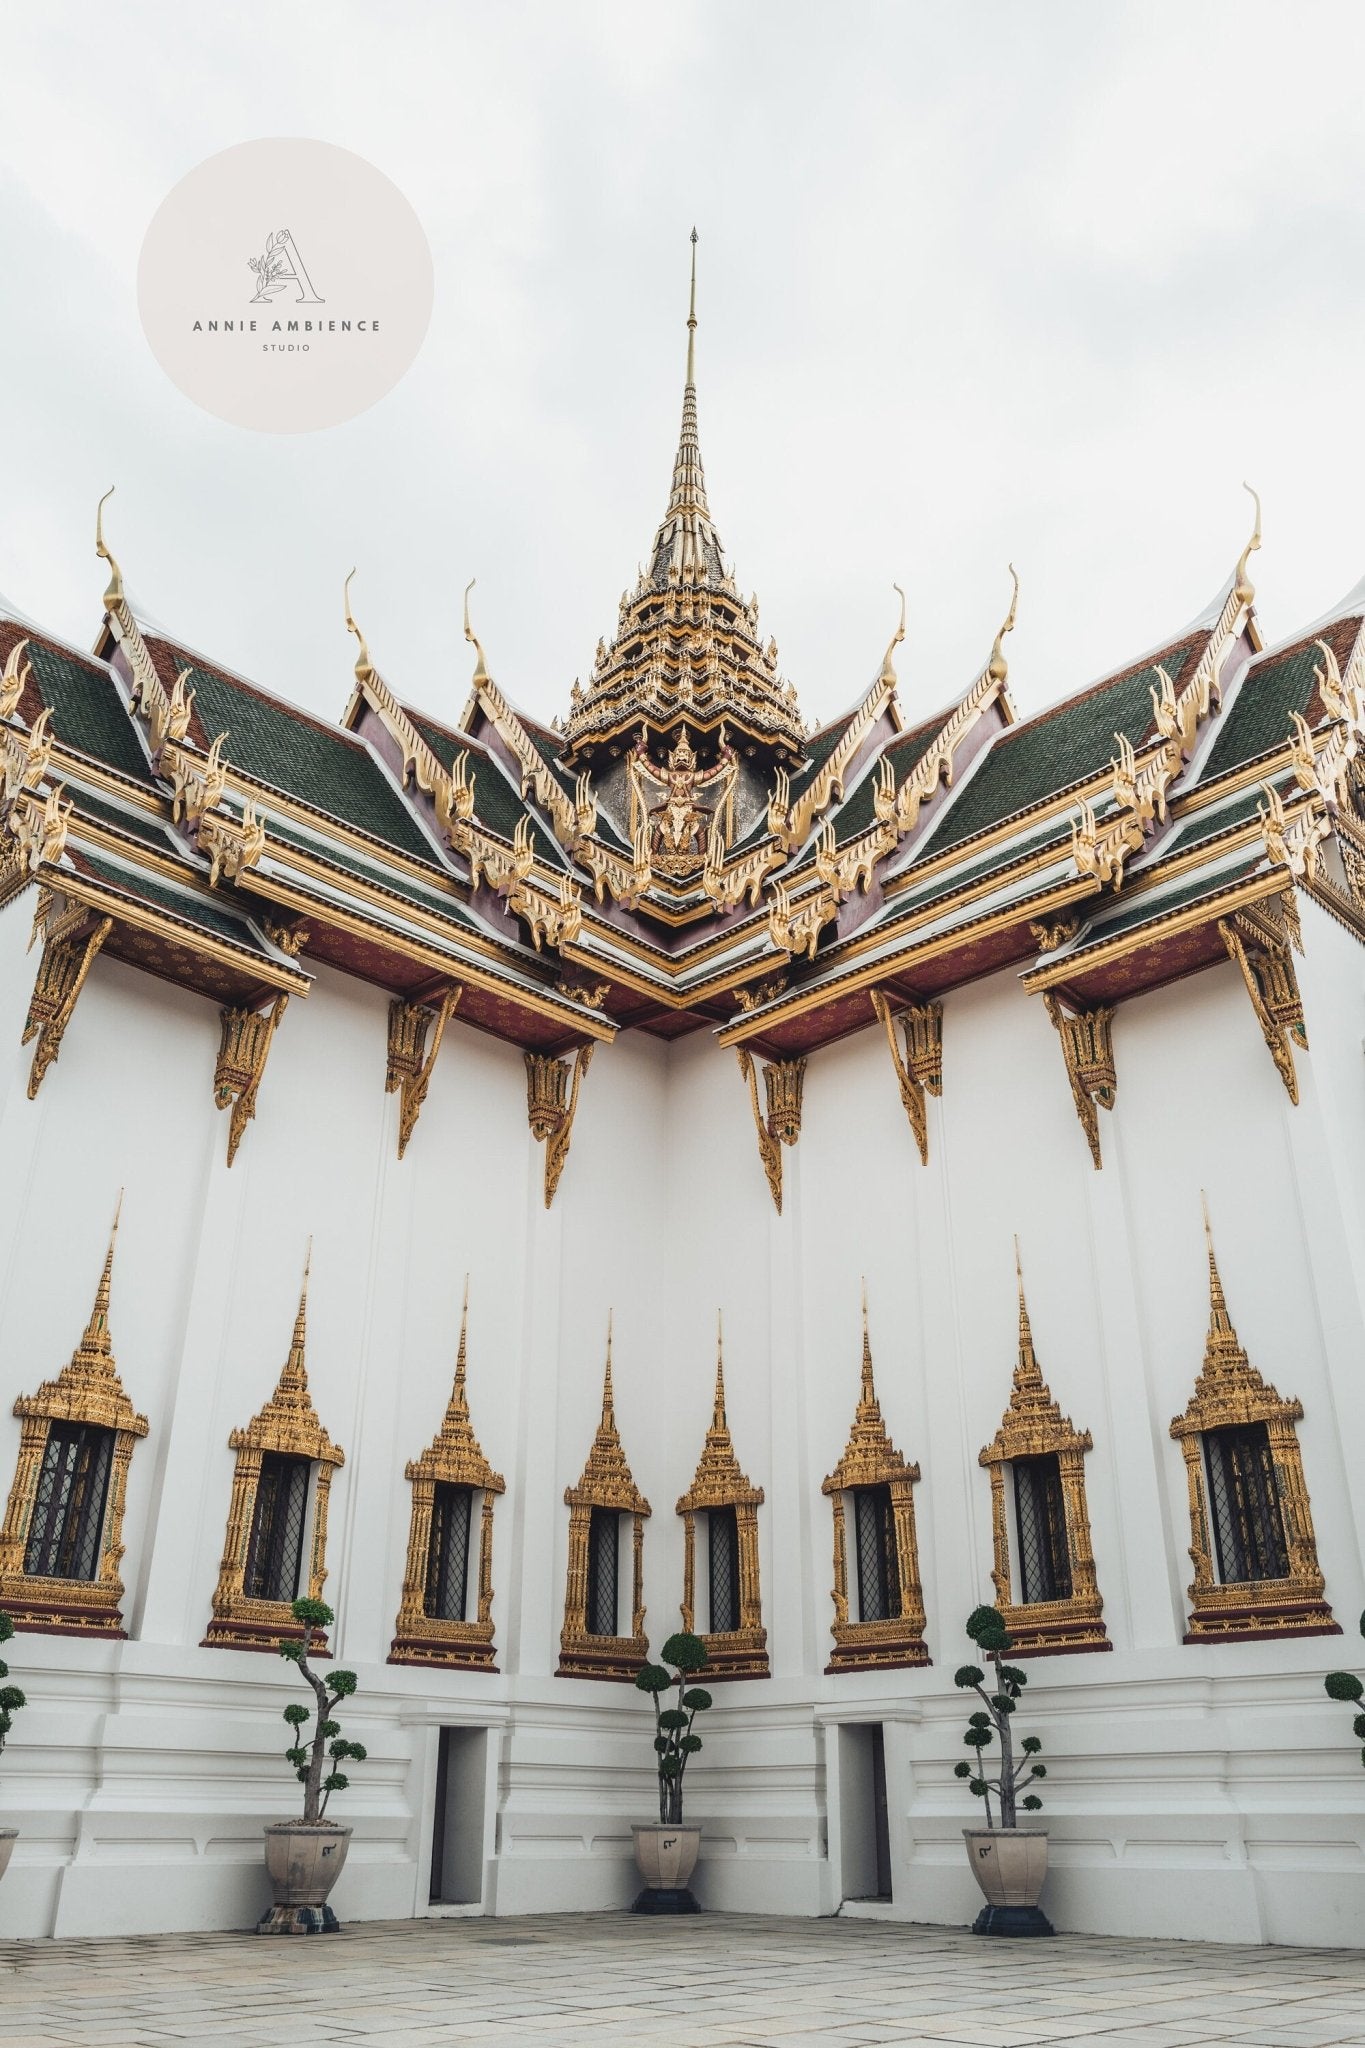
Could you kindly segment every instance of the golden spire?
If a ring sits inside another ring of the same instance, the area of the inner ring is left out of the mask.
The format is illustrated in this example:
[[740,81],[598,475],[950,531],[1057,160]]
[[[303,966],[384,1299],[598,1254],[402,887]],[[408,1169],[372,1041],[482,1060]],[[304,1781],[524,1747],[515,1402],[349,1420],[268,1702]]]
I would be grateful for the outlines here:
[[1042,1378],[1034,1347],[1023,1281],[1019,1242],[1016,1234],[1014,1244],[1018,1299],[1018,1361],[1015,1377],[1017,1385],[1027,1381],[1041,1386]]
[[900,614],[898,626],[887,648],[882,665],[880,681],[894,685],[897,679],[893,661],[894,649],[905,639],[906,615],[906,605],[905,594],[901,586],[893,582],[892,587],[900,597]]
[[476,579],[471,579],[464,591],[464,636],[476,649],[476,665],[472,683],[476,689],[490,681],[482,645],[471,626],[469,604],[469,593],[475,586]]
[[467,1324],[469,1293],[469,1276],[466,1272],[464,1284],[460,1331],[451,1406],[452,1415],[468,1418],[466,1383],[467,1361]]
[[1249,579],[1248,564],[1251,553],[1260,549],[1262,544],[1261,529],[1261,503],[1258,492],[1245,481],[1242,487],[1252,496],[1255,509],[1255,518],[1253,531],[1239,559],[1235,575],[1235,593],[1244,605],[1250,605],[1255,595],[1255,587]]
[[861,1394],[860,1410],[872,1411],[877,1409],[870,1341],[867,1290],[865,1276],[861,1288],[862,1330]]
[[107,1361],[112,1360],[109,1320],[112,1268],[124,1191],[120,1189],[103,1267],[92,1309],[78,1352],[88,1358],[98,1357]]
[[690,237],[692,246],[689,314],[687,323],[688,337],[686,384],[693,387],[695,380],[694,342],[697,324],[696,313],[696,249],[698,235],[694,225]]
[[105,543],[102,528],[102,509],[109,496],[113,495],[115,487],[111,487],[99,501],[97,508],[96,549],[97,556],[107,561],[111,570],[110,581],[103,598],[106,610],[112,610],[124,601],[124,593],[119,566]]
[[713,1432],[725,1432],[728,1427],[725,1402],[722,1316],[718,1309],[717,1326],[717,1355],[715,1389],[713,1408]]
[[282,1394],[294,1394],[307,1401],[308,1387],[305,1359],[307,1327],[307,1303],[311,1264],[312,1238],[310,1234],[307,1246],[299,1299],[288,1358],[280,1376],[277,1393]]
[[614,1430],[615,1426],[612,1374],[613,1310],[609,1309],[608,1329],[601,1418],[601,1428]]
[[1011,562],[1008,566],[1013,586],[1011,599],[1007,615],[995,638],[986,672],[998,683],[1002,685],[1007,681],[1008,665],[1002,650],[1003,637],[1013,630],[1016,620],[1019,589],[1019,579],[1014,566]]
[[356,572],[354,566],[344,581],[344,604],[346,628],[354,635],[358,643],[358,650],[355,666],[356,680],[363,684],[374,674],[366,640],[352,613],[349,600],[350,585]]
[[1209,1274],[1210,1304],[1210,1344],[1217,1337],[1231,1336],[1235,1344],[1236,1336],[1228,1312],[1222,1283],[1216,1260],[1206,1193],[1201,1189],[1201,1198]]

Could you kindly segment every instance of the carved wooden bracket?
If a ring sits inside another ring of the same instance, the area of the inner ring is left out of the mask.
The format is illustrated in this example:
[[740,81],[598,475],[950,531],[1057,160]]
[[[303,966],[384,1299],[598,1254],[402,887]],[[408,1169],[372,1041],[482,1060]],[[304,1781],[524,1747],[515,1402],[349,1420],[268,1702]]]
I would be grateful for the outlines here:
[[942,1004],[911,1005],[900,1017],[905,1049],[902,1056],[888,999],[879,989],[869,992],[872,1006],[885,1031],[904,1106],[924,1164],[928,1162],[926,1091],[939,1097],[942,1091]]
[[256,1098],[273,1037],[289,1000],[287,994],[277,996],[268,1011],[227,1008],[220,1010],[221,1038],[214,1079],[214,1098],[217,1108],[231,1107],[227,1156],[227,1164],[231,1168],[246,1125],[255,1114]]
[[533,1137],[545,1145],[544,1204],[547,1209],[552,1205],[570,1146],[582,1078],[592,1058],[594,1045],[591,1041],[580,1047],[573,1061],[529,1052],[525,1053],[528,1095],[528,1119]]
[[[423,1004],[394,999],[389,1006],[386,1092],[401,1091],[398,1144],[398,1157],[402,1159],[423,1106],[447,1023],[462,995],[463,988],[457,984],[448,989],[436,1013]],[[429,1050],[427,1041],[433,1022],[435,1027]]]
[[1268,1049],[1292,1103],[1300,1101],[1292,1046],[1307,1050],[1308,1042],[1302,1001],[1293,964],[1290,929],[1280,930],[1259,904],[1218,923],[1219,932],[1229,956],[1239,968]]
[[41,902],[34,926],[34,938],[42,930],[44,943],[21,1041],[24,1045],[37,1038],[27,1091],[30,1100],[35,1098],[48,1068],[56,1061],[65,1031],[94,960],[112,928],[113,919],[107,916],[92,922],[87,907],[79,904],[55,913],[51,896]]
[[777,1213],[782,1212],[782,1174],[781,1145],[795,1146],[800,1136],[806,1058],[770,1062],[763,1070],[767,1108],[766,1118],[760,1106],[754,1055],[745,1047],[737,1047],[739,1066],[748,1088],[761,1159]]
[[1117,1078],[1112,1046],[1113,1005],[1067,1013],[1055,993],[1044,991],[1044,1001],[1049,1016],[1059,1034],[1077,1113],[1086,1135],[1096,1171],[1102,1167],[1097,1109],[1112,1110],[1116,1096]]

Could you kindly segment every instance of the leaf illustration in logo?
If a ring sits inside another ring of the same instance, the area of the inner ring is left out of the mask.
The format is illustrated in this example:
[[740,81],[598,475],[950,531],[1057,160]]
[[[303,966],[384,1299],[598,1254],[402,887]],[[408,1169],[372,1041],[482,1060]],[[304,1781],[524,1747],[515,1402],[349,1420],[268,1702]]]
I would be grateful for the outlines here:
[[265,244],[267,256],[274,246],[276,236],[272,233],[268,234],[266,245]]

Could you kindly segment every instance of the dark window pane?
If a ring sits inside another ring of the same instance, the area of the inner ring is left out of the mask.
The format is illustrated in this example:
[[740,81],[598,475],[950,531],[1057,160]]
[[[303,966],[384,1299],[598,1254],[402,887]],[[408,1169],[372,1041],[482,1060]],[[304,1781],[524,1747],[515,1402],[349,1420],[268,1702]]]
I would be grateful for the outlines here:
[[1025,1604],[1069,1599],[1073,1593],[1063,1494],[1058,1456],[1051,1454],[1012,1461],[1018,1542],[1019,1598]]
[[896,1618],[901,1612],[899,1572],[894,1514],[889,1487],[879,1486],[853,1490],[860,1620],[866,1621]]
[[734,1632],[740,1627],[739,1554],[736,1510],[732,1507],[710,1509],[707,1517],[708,1529],[710,1600],[710,1631],[714,1633]]
[[589,1528],[587,1572],[586,1631],[589,1635],[615,1637],[618,1632],[618,1512],[603,1508],[592,1508]]
[[71,1423],[52,1423],[45,1446],[25,1559],[25,1571],[31,1575],[93,1581],[97,1572],[114,1442],[112,1430]]
[[1215,1550],[1220,1581],[1230,1584],[1288,1577],[1289,1561],[1282,1514],[1266,1425],[1254,1424],[1205,1432],[1204,1437]]
[[472,1493],[469,1487],[437,1482],[434,1491],[424,1607],[428,1616],[450,1621],[464,1621],[465,1615]]
[[243,1587],[248,1598],[289,1603],[298,1597],[311,1460],[267,1452],[262,1457]]

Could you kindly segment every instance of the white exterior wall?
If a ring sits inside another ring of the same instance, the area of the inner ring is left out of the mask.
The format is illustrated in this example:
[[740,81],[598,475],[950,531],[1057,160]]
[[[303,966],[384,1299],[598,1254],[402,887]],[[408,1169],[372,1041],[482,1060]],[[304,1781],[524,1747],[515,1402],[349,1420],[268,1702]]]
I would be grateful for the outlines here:
[[[567,1509],[598,1418],[607,1308],[615,1307],[616,1414],[636,1480],[654,1508],[645,1539],[646,1626],[656,1644],[678,1624],[683,1536],[673,1505],[690,1481],[709,1417],[716,1308],[724,1309],[729,1416],[739,1460],[767,1496],[758,1521],[771,1680],[720,1687],[688,1801],[706,1831],[698,1891],[710,1905],[814,1913],[837,1909],[856,1789],[839,1786],[839,1722],[884,1725],[896,1916],[963,1923],[979,1904],[959,1839],[977,1812],[952,1774],[965,1717],[950,1674],[969,1655],[961,1621],[990,1591],[989,1481],[976,1460],[1006,1405],[1017,1343],[1011,1236],[1019,1231],[1038,1355],[1061,1408],[1094,1434],[1086,1487],[1112,1654],[1033,1661],[1026,1721],[1044,1737],[1054,1866],[1045,1903],[1060,1927],[1249,1939],[1358,1942],[1365,1923],[1365,1785],[1346,1710],[1323,1697],[1321,1672],[1359,1657],[1363,1510],[1349,1483],[1365,1457],[1364,953],[1309,902],[1300,970],[1311,1041],[1291,1108],[1230,965],[1123,1006],[1115,1026],[1119,1102],[1101,1121],[1106,1170],[1093,1172],[1046,1012],[1003,974],[947,998],[942,1099],[930,1102],[930,1166],[920,1167],[880,1032],[872,1028],[811,1059],[800,1145],[784,1152],[785,1215],[773,1213],[735,1060],[702,1033],[672,1048],[627,1035],[595,1055],[554,1209],[545,1212],[519,1053],[453,1022],[407,1160],[396,1160],[397,1099],[383,1094],[386,997],[329,971],[285,1015],[235,1168],[210,1088],[218,1031],[214,1007],[107,960],[97,961],[38,1102],[26,1101],[27,904],[0,917],[0,1484],[8,1490],[19,1436],[11,1401],[65,1364],[88,1315],[117,1187],[126,1186],[111,1323],[124,1386],[152,1425],[132,1459],[125,1532],[126,1644],[21,1634],[9,1659],[30,1700],[0,1764],[0,1808],[23,1832],[0,1902],[0,1934],[248,1925],[264,1904],[259,1829],[294,1806],[279,1709],[298,1687],[269,1656],[203,1649],[234,1464],[226,1439],[267,1400],[288,1347],[305,1237],[315,1236],[308,1361],[315,1405],[347,1459],[332,1488],[326,1594],[339,1609],[334,1651],[361,1679],[345,1728],[370,1748],[341,1806],[357,1833],[335,1902],[343,1919],[426,1911],[439,1726],[489,1727],[484,1907],[500,1912],[623,1904],[634,1890],[628,1826],[652,1812],[648,1707],[631,1688],[553,1678],[564,1603]],[[1167,1430],[1193,1390],[1208,1321],[1199,1188],[1207,1187],[1230,1311],[1255,1365],[1306,1409],[1300,1435],[1327,1591],[1346,1638],[1183,1647],[1188,1529],[1182,1457]],[[409,1528],[403,1465],[431,1440],[449,1395],[464,1271],[471,1272],[470,1401],[478,1437],[509,1488],[495,1508],[496,1676],[387,1666]],[[867,1275],[879,1396],[894,1441],[922,1467],[916,1510],[932,1669],[827,1678],[831,1511],[818,1486],[844,1445],[858,1392],[858,1281]]]

